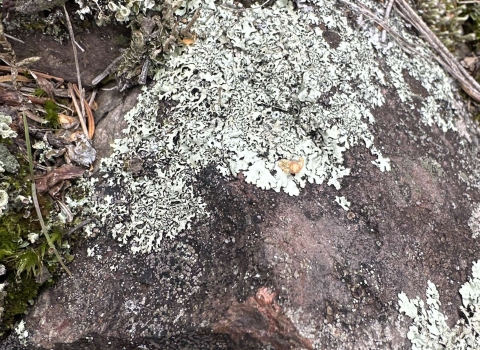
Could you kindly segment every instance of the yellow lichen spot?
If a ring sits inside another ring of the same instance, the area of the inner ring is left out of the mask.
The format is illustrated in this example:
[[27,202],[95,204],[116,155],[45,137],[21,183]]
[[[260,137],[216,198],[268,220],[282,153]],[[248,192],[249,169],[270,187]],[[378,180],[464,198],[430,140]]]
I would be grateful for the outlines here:
[[281,169],[286,173],[291,174],[296,174],[300,172],[304,165],[304,158],[302,157],[297,161],[293,161],[285,159],[283,159],[279,160],[278,164]]
[[192,37],[188,37],[181,39],[181,41],[183,44],[188,46],[193,44],[194,42],[195,44],[196,38],[196,34],[195,35],[194,33]]

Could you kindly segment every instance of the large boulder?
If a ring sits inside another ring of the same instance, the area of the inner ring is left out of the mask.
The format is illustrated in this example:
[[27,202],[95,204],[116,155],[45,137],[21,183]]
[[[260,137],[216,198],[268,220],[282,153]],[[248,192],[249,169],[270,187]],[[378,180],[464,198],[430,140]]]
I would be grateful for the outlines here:
[[[120,99],[98,126],[95,147],[104,156],[114,138],[113,154],[99,168],[95,191],[90,198],[91,215],[97,215],[99,223],[86,229],[89,239],[79,248],[70,269],[74,277],[61,279],[55,287],[42,293],[25,321],[27,347],[49,349],[290,349],[405,349],[410,343],[406,336],[411,319],[399,312],[398,295],[403,291],[409,298],[424,296],[429,280],[438,287],[442,309],[452,327],[458,319],[461,300],[458,290],[471,274],[472,263],[480,257],[480,247],[474,237],[479,233],[478,128],[469,118],[453,83],[437,65],[421,57],[410,57],[392,43],[380,44],[378,32],[331,2],[308,6],[280,2],[268,9],[239,10],[206,1],[196,28],[198,41],[179,55],[173,54],[159,73],[155,85]],[[418,43],[396,17],[392,25],[412,43]],[[3,349],[22,346],[14,335],[3,344]],[[125,122],[126,134],[120,133],[120,121]],[[137,97],[137,105],[122,119]],[[292,162],[301,169],[288,169]]]

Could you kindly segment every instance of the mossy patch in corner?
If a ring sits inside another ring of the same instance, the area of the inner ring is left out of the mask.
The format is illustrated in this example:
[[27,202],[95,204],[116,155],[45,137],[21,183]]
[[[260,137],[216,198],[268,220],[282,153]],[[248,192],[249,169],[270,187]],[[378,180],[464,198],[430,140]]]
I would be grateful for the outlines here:
[[[6,267],[6,274],[0,277],[0,283],[5,283],[4,291],[6,295],[2,302],[3,312],[0,316],[0,339],[8,334],[20,316],[25,313],[27,307],[31,304],[41,288],[45,288],[54,282],[50,274],[55,272],[57,265],[55,257],[51,253],[47,242],[41,233],[41,227],[31,200],[31,183],[28,175],[29,171],[28,164],[17,152],[15,157],[19,163],[19,169],[14,175],[0,172],[0,186],[7,191],[9,198],[7,210],[0,217],[0,263]],[[39,195],[38,198],[42,213],[47,222],[52,210],[52,202],[48,197]],[[55,226],[49,230],[55,246],[60,247],[62,240],[62,231],[60,227]],[[45,280],[38,277],[44,274],[50,276]]]
[[19,279],[16,278],[14,274],[9,274],[6,281],[8,283],[5,289],[6,293],[6,296],[4,300],[4,308],[5,310],[2,317],[2,321],[0,331],[0,337],[6,335],[7,331],[13,328],[16,320],[16,317],[24,313],[29,305],[37,295],[41,285],[34,281],[36,280],[25,274]]

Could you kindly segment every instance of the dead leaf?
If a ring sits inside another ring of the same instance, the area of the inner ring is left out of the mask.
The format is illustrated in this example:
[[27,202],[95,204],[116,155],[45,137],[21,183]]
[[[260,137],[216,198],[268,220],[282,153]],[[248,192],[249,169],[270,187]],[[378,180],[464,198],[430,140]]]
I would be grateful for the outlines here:
[[58,116],[59,117],[59,121],[63,129],[68,129],[75,128],[79,125],[79,121],[78,118],[59,113]]
[[461,62],[463,66],[473,72],[475,69],[478,61],[478,57],[465,57]]
[[39,193],[43,193],[46,192],[58,184],[65,180],[74,179],[78,178],[82,176],[85,170],[83,168],[73,165],[64,165],[42,176],[35,179],[36,186]]
[[3,104],[11,106],[18,106],[22,104],[23,100],[19,92],[11,90],[1,89],[0,90],[0,105],[4,105]]
[[47,95],[49,99],[54,100],[54,95],[53,90],[54,92],[54,87],[52,83],[50,81],[43,77],[38,76],[34,76],[37,82],[40,87]]

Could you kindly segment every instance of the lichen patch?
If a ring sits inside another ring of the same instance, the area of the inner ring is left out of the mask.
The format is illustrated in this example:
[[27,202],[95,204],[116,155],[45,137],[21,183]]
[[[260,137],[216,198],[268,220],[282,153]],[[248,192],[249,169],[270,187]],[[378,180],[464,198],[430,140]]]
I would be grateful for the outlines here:
[[[191,224],[193,218],[208,215],[203,200],[194,193],[198,173],[209,164],[215,164],[217,171],[226,177],[235,177],[243,172],[246,181],[266,190],[282,191],[294,196],[308,183],[326,183],[340,189],[342,178],[350,174],[350,169],[344,166],[344,152],[355,145],[365,145],[377,158],[373,163],[382,171],[390,171],[390,160],[374,144],[374,136],[368,126],[375,121],[370,110],[386,103],[381,89],[396,88],[407,105],[411,99],[408,85],[403,79],[402,70],[408,68],[419,69],[411,75],[423,83],[427,79],[426,91],[438,90],[426,100],[423,110],[426,125],[435,123],[445,130],[454,127],[449,118],[438,116],[439,101],[451,94],[445,75],[437,66],[415,59],[419,62],[407,67],[405,54],[398,48],[390,47],[387,58],[392,70],[386,75],[377,63],[378,56],[383,54],[374,41],[378,33],[368,32],[364,35],[353,29],[332,1],[318,2],[318,6],[293,11],[292,3],[278,2],[270,8],[257,7],[241,12],[218,6],[210,0],[204,0],[201,15],[194,28],[197,35],[195,44],[173,52],[157,74],[155,84],[142,93],[135,108],[125,117],[128,125],[123,139],[115,141],[113,155],[104,161],[100,172],[104,174],[103,184],[116,194],[101,199],[92,210],[100,216],[102,224],[122,243],[132,242],[133,252],[147,252],[158,248],[163,237],[173,237]],[[177,104],[167,120],[157,122],[159,100],[172,100]],[[305,161],[297,172],[285,172],[278,166],[281,159]],[[323,34],[323,27],[338,34],[337,46],[333,49]],[[142,170],[134,173],[128,166],[132,159],[142,159]]]

